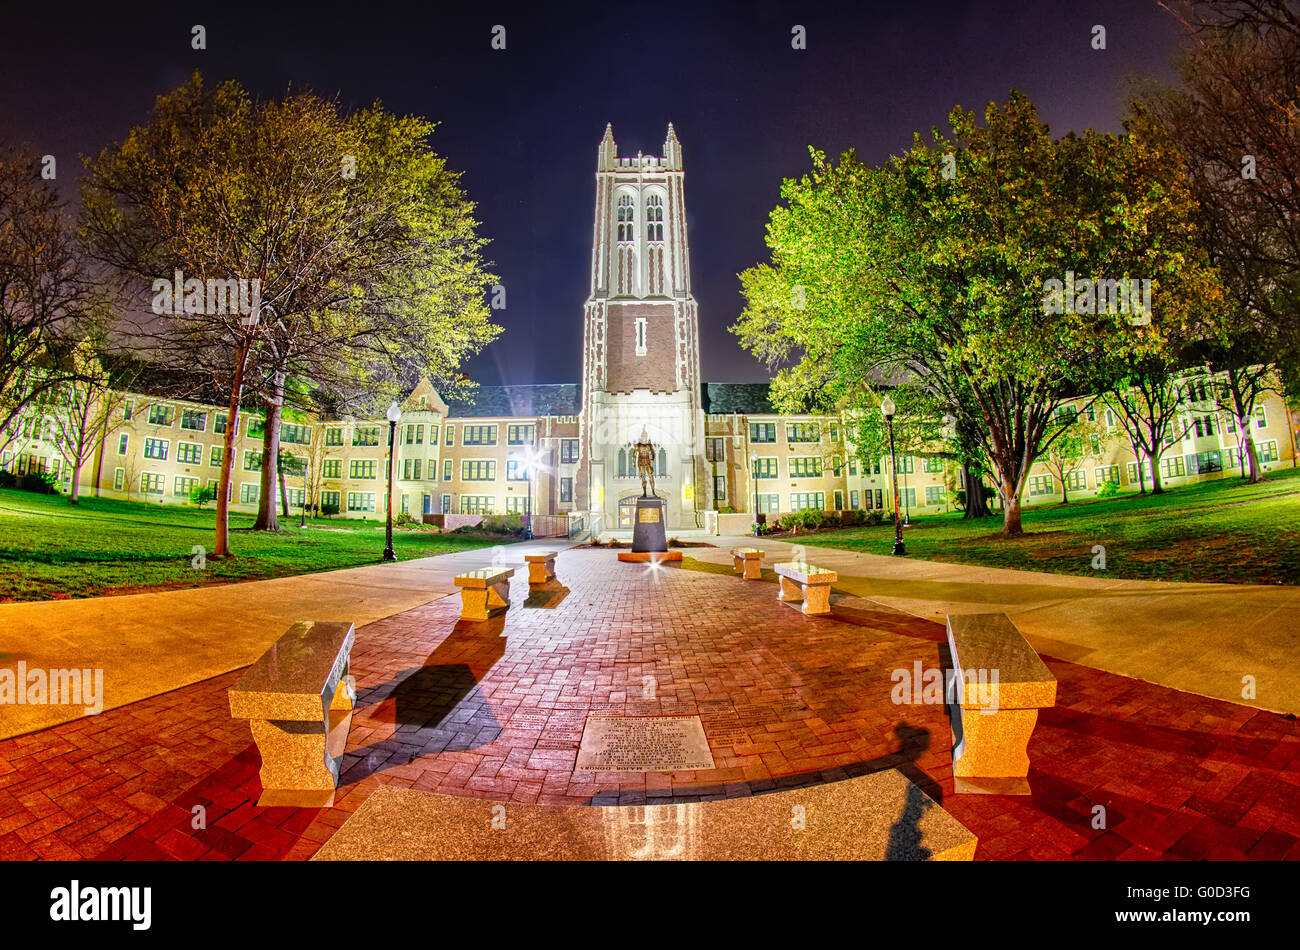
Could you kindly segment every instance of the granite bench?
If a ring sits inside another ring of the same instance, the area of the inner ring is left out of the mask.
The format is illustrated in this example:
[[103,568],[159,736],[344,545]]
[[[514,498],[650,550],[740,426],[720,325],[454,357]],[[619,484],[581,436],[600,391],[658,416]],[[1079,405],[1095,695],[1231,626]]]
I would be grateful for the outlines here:
[[461,589],[462,606],[461,619],[471,621],[483,621],[509,608],[509,581],[515,572],[512,568],[490,567],[460,572],[454,577],[454,584]]
[[737,573],[741,573],[744,579],[761,579],[761,573],[762,563],[765,552],[761,549],[749,547],[738,547],[731,550],[734,562],[734,567]]
[[356,696],[349,681],[350,653],[355,639],[354,624],[343,622],[297,622],[227,690],[232,718],[249,720],[251,731],[262,759],[260,775],[263,790],[258,806],[328,807],[332,806]]
[[529,585],[535,585],[543,584],[555,577],[555,562],[558,552],[552,551],[525,554],[524,558],[529,570]]
[[830,585],[839,579],[836,572],[804,562],[782,562],[773,566],[779,577],[779,600],[809,615],[825,614],[830,612],[829,599]]
[[958,791],[1010,794],[1029,794],[1027,775],[1030,761],[1026,750],[1040,709],[1055,705],[1056,679],[1005,613],[949,615],[946,631],[952,664],[946,698],[953,735],[953,772]]

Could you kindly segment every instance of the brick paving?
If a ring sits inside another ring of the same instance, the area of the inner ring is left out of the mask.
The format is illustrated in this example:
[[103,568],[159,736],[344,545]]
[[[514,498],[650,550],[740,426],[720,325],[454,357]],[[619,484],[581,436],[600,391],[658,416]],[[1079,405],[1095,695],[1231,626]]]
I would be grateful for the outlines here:
[[[609,551],[571,550],[558,560],[560,588],[529,592],[525,571],[516,571],[509,614],[480,625],[458,621],[459,597],[443,598],[359,629],[351,659],[359,695],[335,808],[329,809],[257,808],[259,757],[245,722],[230,719],[226,695],[238,672],[29,735],[0,741],[0,859],[307,859],[380,784],[499,800],[548,804],[637,804],[737,796],[899,767],[979,837],[979,859],[1300,859],[1300,732],[1294,719],[1045,658],[1059,682],[1057,706],[1042,713],[1031,746],[1030,796],[954,795],[948,723],[942,706],[892,704],[893,670],[938,666],[942,626],[885,609],[837,607],[833,616],[809,618],[777,602],[775,586],[695,571],[618,563]],[[680,773],[574,773],[583,722],[588,715],[700,715],[710,740],[715,769]],[[1091,827],[1096,805],[1106,808],[1106,829]]]

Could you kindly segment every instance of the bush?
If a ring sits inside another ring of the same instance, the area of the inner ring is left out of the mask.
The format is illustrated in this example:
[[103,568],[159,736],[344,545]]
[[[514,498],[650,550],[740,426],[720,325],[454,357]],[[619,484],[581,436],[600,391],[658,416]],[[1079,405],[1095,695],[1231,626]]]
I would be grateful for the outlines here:
[[395,526],[406,527],[421,524],[414,516],[408,512],[401,512],[392,519]]
[[340,510],[340,506],[339,503],[322,503],[319,507],[320,514],[327,517],[330,517],[338,514]]
[[58,491],[56,478],[46,473],[30,472],[20,476],[17,480],[16,487],[23,491],[42,494],[54,494]]
[[874,509],[865,513],[865,523],[869,525],[880,525],[884,520],[884,512],[880,509]]
[[1108,498],[1116,496],[1118,494],[1120,486],[1118,480],[1109,480],[1097,490],[1096,497],[1101,498]]
[[484,516],[481,525],[470,530],[480,530],[487,533],[522,537],[525,532],[524,520],[520,514],[513,512],[508,512],[504,514]]
[[6,470],[0,470],[0,488],[7,489],[13,489],[17,487],[17,478],[13,473]]
[[822,527],[826,522],[826,517],[823,512],[813,509],[804,509],[793,513],[786,518],[788,526],[795,526],[805,529],[814,529]]
[[190,493],[190,500],[192,504],[202,508],[206,502],[215,500],[215,488],[205,486],[193,488]]

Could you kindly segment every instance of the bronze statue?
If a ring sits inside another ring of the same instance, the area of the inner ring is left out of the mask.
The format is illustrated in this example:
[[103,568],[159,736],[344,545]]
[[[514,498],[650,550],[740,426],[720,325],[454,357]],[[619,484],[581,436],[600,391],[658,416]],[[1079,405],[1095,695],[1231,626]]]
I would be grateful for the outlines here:
[[[642,481],[643,497],[648,497],[655,494],[654,473],[656,452],[654,446],[650,441],[644,428],[639,440],[633,447],[633,457],[635,461],[636,470]],[[649,479],[649,496],[646,490],[647,478]]]

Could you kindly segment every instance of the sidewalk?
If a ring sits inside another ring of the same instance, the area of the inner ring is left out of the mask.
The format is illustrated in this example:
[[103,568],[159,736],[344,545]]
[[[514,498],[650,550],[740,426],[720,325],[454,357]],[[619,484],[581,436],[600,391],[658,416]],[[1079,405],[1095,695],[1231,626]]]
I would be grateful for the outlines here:
[[[103,709],[115,708],[252,664],[295,620],[350,621],[359,627],[456,592],[453,573],[462,568],[486,566],[493,560],[494,548],[488,547],[419,559],[282,578],[151,593],[0,605],[0,666],[15,670],[21,660],[29,671],[74,668],[104,671]],[[0,738],[11,737],[81,717],[82,705],[0,705]],[[569,542],[556,539],[508,545],[501,550],[508,565],[522,567],[525,550],[564,549]]]
[[[873,602],[943,624],[948,613],[1006,612],[1041,654],[1189,692],[1276,712],[1300,714],[1300,685],[1293,674],[1300,665],[1300,587],[1178,583],[1029,572],[874,555],[747,536],[713,538],[717,548],[691,548],[686,556],[715,564],[730,564],[732,546],[753,546],[769,551],[764,566],[791,559],[795,546],[803,551],[797,558],[836,570],[840,576],[832,590],[848,596],[832,602],[850,608],[855,600]],[[1254,677],[1255,698],[1243,697],[1243,677]]]

